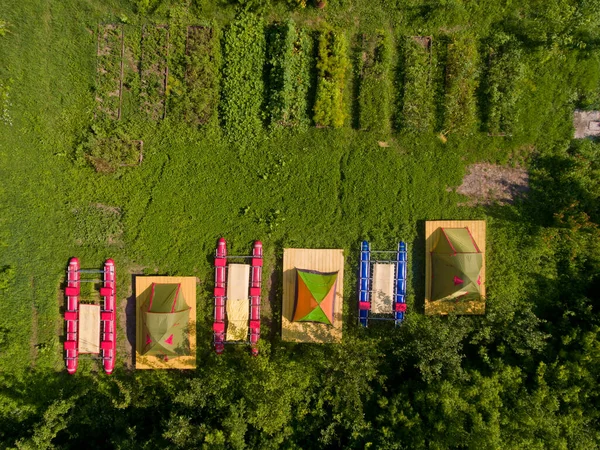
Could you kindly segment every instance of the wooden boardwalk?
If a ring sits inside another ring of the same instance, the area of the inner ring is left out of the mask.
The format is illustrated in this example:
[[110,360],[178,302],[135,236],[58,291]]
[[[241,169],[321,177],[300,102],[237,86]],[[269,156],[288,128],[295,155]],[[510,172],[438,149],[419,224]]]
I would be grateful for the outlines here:
[[[480,315],[485,314],[486,270],[486,222],[483,220],[459,220],[455,221],[426,221],[425,226],[426,250],[426,266],[425,313],[427,315],[440,314],[445,315],[450,313],[459,314]],[[455,303],[442,301],[430,301],[431,295],[431,282],[432,278],[431,257],[431,252],[440,237],[440,228],[464,228],[465,226],[469,229],[476,243],[483,255],[483,261],[481,273],[481,291],[482,301],[477,301],[461,302]]]
[[[341,342],[342,336],[343,289],[344,281],[343,275],[344,267],[343,249],[284,249],[283,268],[283,294],[282,317],[282,340],[295,342],[328,343]],[[297,273],[296,268],[326,272],[333,272],[338,271],[334,309],[334,320],[333,325],[309,322],[292,322],[294,307]]]

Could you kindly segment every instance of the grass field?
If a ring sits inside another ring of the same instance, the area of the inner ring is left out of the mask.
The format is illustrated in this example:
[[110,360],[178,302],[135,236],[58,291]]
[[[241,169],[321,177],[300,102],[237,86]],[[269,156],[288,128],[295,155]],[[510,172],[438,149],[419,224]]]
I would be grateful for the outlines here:
[[[325,10],[293,8],[281,2],[263,11],[265,24],[291,17],[313,34],[325,22],[345,33],[350,53],[358,51],[356,35],[386,29],[394,44],[392,117],[393,124],[402,111],[402,47],[408,35],[446,37],[457,29],[483,44],[500,24],[508,30],[519,11],[529,19],[521,37],[524,71],[509,138],[489,137],[486,131],[440,138],[441,127],[421,134],[409,129],[391,130],[387,136],[356,129],[355,67],[347,69],[343,103],[347,117],[342,128],[270,128],[267,123],[266,98],[257,99],[261,115],[252,119],[251,141],[233,141],[218,120],[186,121],[176,104],[163,120],[140,109],[140,90],[153,89],[140,83],[135,65],[126,68],[121,121],[96,117],[97,24],[124,23],[126,45],[133,56],[140,54],[142,25],[170,24],[169,71],[173,100],[177,96],[178,52],[185,52],[182,25],[210,25],[225,30],[235,15],[235,6],[208,2],[129,2],[81,0],[55,1],[8,1],[0,15],[9,24],[6,36],[0,36],[0,81],[9,85],[11,126],[0,121],[0,372],[0,443],[34,446],[46,440],[69,448],[83,442],[84,436],[63,430],[68,423],[89,426],[88,419],[65,419],[70,409],[78,417],[94,417],[94,410],[81,407],[79,397],[90,391],[105,406],[127,413],[116,422],[112,439],[101,435],[102,418],[89,432],[97,444],[125,448],[148,431],[148,448],[161,447],[161,440],[181,449],[194,439],[216,445],[260,445],[339,446],[384,445],[409,436],[372,433],[385,409],[381,398],[396,391],[391,382],[401,375],[424,383],[422,393],[454,366],[439,356],[408,357],[408,348],[423,356],[448,345],[463,370],[494,371],[494,357],[532,374],[553,359],[542,350],[554,324],[546,296],[561,298],[560,276],[568,259],[554,219],[559,210],[547,189],[559,189],[556,164],[570,157],[571,111],[580,103],[599,106],[600,55],[597,27],[568,40],[559,18],[547,41],[540,37],[535,16],[521,7],[484,1],[486,7],[458,1],[437,7],[430,2],[370,2],[331,0]],[[132,293],[132,274],[198,276],[198,371],[193,375],[128,372],[125,306]],[[331,350],[280,343],[282,249],[286,247],[344,248],[346,254],[344,345]],[[487,279],[487,318],[424,318],[424,220],[486,218],[488,234]],[[62,357],[62,290],[69,257],[78,256],[84,268],[99,268],[107,257],[116,260],[120,314],[118,334],[119,361],[114,379],[101,381],[97,362],[82,361],[77,377],[67,378]],[[262,356],[252,361],[239,348],[217,360],[211,353],[213,252],[218,237],[227,238],[231,253],[247,251],[253,239],[263,240],[266,280],[273,283],[264,314]],[[409,244],[408,322],[401,332],[357,329],[355,309],[357,254],[361,239],[369,239],[374,248],[393,248],[401,238]],[[458,206],[466,198],[455,193],[470,163],[483,162],[530,167],[532,180],[529,199],[511,206],[474,207]],[[98,173],[83,154],[91,140],[117,136],[143,141],[143,163]],[[157,404],[143,401],[143,390],[157,389],[157,398],[175,398],[157,433],[139,419]],[[444,100],[445,57],[441,46],[432,46],[437,64],[431,69],[439,124]],[[201,424],[204,420],[181,411],[205,407],[211,424],[183,437],[164,431],[174,423]],[[600,266],[592,256],[573,273],[586,273],[588,286]],[[234,389],[236,370],[260,374]],[[332,426],[300,431],[311,415]],[[596,170],[580,198],[596,198]],[[246,394],[258,388],[261,375],[265,380],[265,402]],[[425,397],[407,400],[415,410],[428,408]],[[324,404],[303,393],[317,385]],[[589,220],[598,224],[597,208],[590,199]],[[364,409],[367,419],[350,419],[353,408]],[[453,348],[447,335],[466,330]],[[407,404],[392,406],[413,420]],[[479,110],[484,104],[483,87],[475,93]],[[444,438],[441,432],[422,438],[425,443]],[[296,382],[299,388],[281,396],[281,389]],[[424,416],[424,430],[438,420]],[[577,38],[588,43],[586,49],[576,49]],[[344,374],[331,361],[348,364]],[[355,380],[353,373],[366,373],[363,383]],[[519,336],[519,322],[531,326]],[[163,98],[154,109],[172,105]],[[318,443],[310,441],[311,432],[319,435]],[[535,317],[550,321],[545,329]],[[459,361],[472,352],[473,361]]]

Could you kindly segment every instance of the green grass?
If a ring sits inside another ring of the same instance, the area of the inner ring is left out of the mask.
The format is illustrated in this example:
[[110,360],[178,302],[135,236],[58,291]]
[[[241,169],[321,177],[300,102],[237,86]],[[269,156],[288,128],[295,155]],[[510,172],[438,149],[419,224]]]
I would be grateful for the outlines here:
[[[590,448],[597,441],[594,376],[600,358],[593,344],[598,323],[592,301],[598,282],[597,215],[597,147],[569,150],[572,109],[580,102],[591,105],[598,100],[597,29],[590,27],[587,50],[535,40],[515,32],[522,43],[523,79],[511,138],[489,138],[485,132],[451,136],[445,145],[432,131],[392,133],[385,148],[377,145],[382,133],[353,129],[349,119],[338,129],[269,129],[265,124],[268,87],[260,84],[269,77],[256,66],[248,88],[231,68],[249,63],[229,48],[222,52],[220,101],[234,105],[220,122],[214,117],[217,74],[205,101],[214,115],[204,123],[187,123],[174,90],[164,120],[150,123],[140,109],[140,80],[134,66],[127,67],[122,121],[95,121],[96,33],[98,23],[116,23],[125,16],[126,43],[134,60],[140,55],[142,24],[169,23],[175,53],[169,61],[174,79],[182,78],[182,26],[211,24],[228,36],[236,10],[207,1],[195,2],[187,9],[152,0],[141,15],[138,6],[115,1],[71,0],[59,2],[10,1],[0,14],[10,25],[8,34],[0,37],[0,81],[11,80],[11,125],[0,124],[0,442],[11,447],[20,439],[36,449],[51,441],[58,447],[91,447],[156,448],[208,445],[258,448],[283,447],[380,448],[473,445],[508,442],[522,448],[541,442],[548,447]],[[131,274],[152,273],[198,276],[198,370],[193,372],[138,373],[125,369],[125,323],[118,322],[119,363],[112,379],[98,373],[98,363],[82,360],[78,376],[66,377],[62,355],[61,284],[69,257],[78,256],[85,268],[99,268],[108,256],[117,261],[118,301],[123,305],[131,295]],[[456,0],[434,8],[431,2],[329,0],[326,10],[292,9],[280,2],[264,13],[265,25],[293,17],[298,27],[320,31],[323,21],[342,31],[350,44],[359,31],[393,30],[396,49],[411,35],[434,35],[434,42],[455,26],[471,37],[474,50],[499,26],[510,29],[518,16],[533,21],[531,8],[487,2],[482,6]],[[424,281],[424,220],[463,218],[488,220],[488,312],[485,317],[433,318],[422,316]],[[344,343],[338,346],[309,346],[281,343],[279,336],[281,276],[282,249],[288,247],[344,248],[346,257]],[[245,349],[230,349],[219,359],[211,351],[213,252],[218,237],[227,237],[232,253],[247,252],[255,238],[264,241],[266,280],[273,280],[271,304],[266,304],[260,357],[250,359]],[[369,239],[375,249],[393,248],[401,238],[409,244],[408,320],[399,331],[383,327],[357,328],[355,306],[358,247],[361,239]],[[463,207],[464,198],[454,192],[470,163],[481,161],[532,167],[532,192],[527,201],[508,207]],[[144,159],[140,167],[116,167],[110,173],[99,173],[79,154],[90,142],[109,135],[144,140]],[[443,65],[432,68],[432,88],[436,93],[438,124],[443,120]],[[355,82],[347,69],[342,113],[350,113]],[[576,295],[565,288],[563,273],[578,281]],[[249,132],[248,145],[227,138]],[[403,113],[388,99],[392,120]],[[263,41],[251,62],[264,59]],[[520,427],[532,409],[534,425]],[[401,51],[393,51],[393,65],[401,65]],[[237,106],[237,89],[250,103]],[[568,354],[560,354],[561,339],[570,344]],[[571,383],[584,393],[580,397],[568,389]],[[247,35],[242,46],[249,46],[254,34]],[[314,91],[306,101],[314,107]],[[585,41],[585,32],[572,38]]]

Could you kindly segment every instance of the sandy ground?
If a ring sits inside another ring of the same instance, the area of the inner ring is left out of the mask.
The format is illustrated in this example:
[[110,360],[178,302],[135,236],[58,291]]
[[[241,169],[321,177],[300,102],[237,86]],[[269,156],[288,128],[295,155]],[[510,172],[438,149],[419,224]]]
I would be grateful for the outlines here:
[[526,170],[519,168],[515,168],[484,163],[479,163],[469,166],[467,175],[464,178],[462,183],[455,191],[469,197],[469,201],[461,205],[472,206],[479,204],[487,205],[495,203],[503,205],[512,204],[518,198],[523,196],[529,189],[529,177]]

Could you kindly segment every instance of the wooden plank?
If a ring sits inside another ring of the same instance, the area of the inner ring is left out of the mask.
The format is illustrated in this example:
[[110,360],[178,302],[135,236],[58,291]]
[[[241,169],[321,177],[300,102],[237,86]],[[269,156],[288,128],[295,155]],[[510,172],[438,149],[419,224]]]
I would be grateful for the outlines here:
[[375,263],[373,266],[373,286],[371,296],[371,309],[374,314],[391,314],[393,310],[392,306],[394,293],[394,286],[395,264],[380,263]]
[[100,306],[93,304],[80,304],[79,325],[79,353],[86,354],[99,354],[100,334]]
[[249,299],[250,265],[246,264],[228,264],[228,271],[227,294],[226,306],[227,314],[227,330],[226,341],[245,341],[248,337],[248,323],[250,303]]
[[[445,315],[450,313],[459,314],[480,315],[485,314],[486,276],[486,222],[483,220],[454,220],[450,221],[426,221],[425,226],[426,252],[426,268],[425,311],[425,315],[440,314]],[[481,295],[484,301],[475,301],[454,303],[439,301],[431,301],[431,252],[440,237],[441,232],[439,228],[464,228],[465,226],[469,229],[476,243],[483,255],[483,261],[481,273]]]
[[[143,276],[137,276],[135,280],[136,310],[136,358],[135,365],[136,369],[192,369],[196,368],[196,277]],[[181,291],[187,304],[190,308],[188,328],[190,349],[189,355],[171,357],[166,361],[162,358],[151,355],[141,355],[140,350],[143,342],[142,329],[142,321],[140,315],[140,308],[150,295],[150,288],[153,283],[181,283]]]
[[[324,343],[341,342],[342,337],[343,313],[343,284],[344,258],[342,249],[284,249],[283,268],[283,294],[282,317],[282,341]],[[338,271],[334,309],[334,325],[308,322],[292,322],[294,306],[297,273],[296,268],[326,272],[333,272]]]

